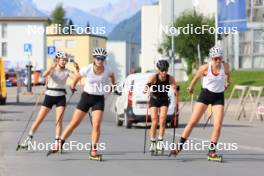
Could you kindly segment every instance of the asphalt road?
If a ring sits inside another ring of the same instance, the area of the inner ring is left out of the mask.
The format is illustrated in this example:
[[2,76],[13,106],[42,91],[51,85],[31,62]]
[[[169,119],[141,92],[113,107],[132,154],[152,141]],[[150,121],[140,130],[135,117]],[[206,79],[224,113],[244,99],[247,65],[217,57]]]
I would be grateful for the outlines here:
[[[124,175],[129,176],[140,175],[144,176],[149,175],[205,175],[261,175],[264,171],[263,167],[264,159],[264,122],[255,119],[251,124],[246,118],[239,121],[233,119],[235,107],[231,107],[230,111],[225,118],[220,141],[227,143],[237,143],[238,147],[237,151],[220,151],[224,158],[224,163],[208,162],[206,158],[207,151],[183,151],[177,158],[165,156],[152,157],[149,152],[143,155],[144,129],[141,124],[130,129],[115,126],[115,118],[112,109],[114,98],[111,96],[107,98],[106,110],[102,126],[101,142],[106,143],[106,150],[102,151],[104,162],[90,161],[88,157],[89,152],[84,150],[80,151],[74,150],[63,153],[45,157],[46,151],[27,151],[21,150],[17,152],[15,151],[18,139],[25,126],[31,112],[36,96],[28,96],[24,95],[20,97],[21,103],[16,105],[15,101],[14,90],[9,88],[10,95],[8,99],[8,104],[0,107],[0,176],[36,176],[59,175],[67,176],[80,175]],[[36,142],[53,142],[54,138],[54,110],[47,117],[39,129],[34,138]],[[75,131],[68,141],[77,141],[82,143],[86,143],[90,142],[90,133],[91,127],[88,116]],[[200,124],[193,131],[191,139],[196,143],[209,139],[212,125],[210,124],[205,130],[202,127],[206,119],[202,119]],[[180,127],[176,130],[178,139],[180,134],[189,118],[190,112],[190,104],[186,104],[180,118]],[[64,126],[69,122],[73,111],[80,96],[78,92],[72,99],[66,111]],[[173,129],[167,129],[165,139],[170,142],[172,139]],[[41,92],[37,89],[34,89],[35,92]]]

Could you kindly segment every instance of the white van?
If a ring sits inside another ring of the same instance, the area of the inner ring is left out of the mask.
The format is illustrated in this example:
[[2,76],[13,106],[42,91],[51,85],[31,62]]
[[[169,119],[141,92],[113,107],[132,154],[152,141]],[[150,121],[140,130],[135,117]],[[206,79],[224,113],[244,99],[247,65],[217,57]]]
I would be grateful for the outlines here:
[[[135,73],[137,74],[133,74],[129,75],[121,85],[122,89],[122,93],[117,99],[115,104],[116,122],[117,126],[122,126],[124,122],[124,124],[126,128],[131,128],[133,123],[144,122],[145,122],[146,115],[147,109],[147,100],[148,98],[146,94],[143,94],[143,90],[148,80],[151,75],[156,74],[154,73]],[[176,101],[175,103],[175,98],[174,94],[172,90],[170,90],[168,94],[170,99],[169,109],[168,110],[167,123],[168,123],[172,124],[173,122],[175,107]],[[150,116],[150,110],[148,114],[148,121],[149,123],[151,119]],[[178,124],[178,118],[177,123],[176,127]],[[118,88],[120,89],[120,85]]]

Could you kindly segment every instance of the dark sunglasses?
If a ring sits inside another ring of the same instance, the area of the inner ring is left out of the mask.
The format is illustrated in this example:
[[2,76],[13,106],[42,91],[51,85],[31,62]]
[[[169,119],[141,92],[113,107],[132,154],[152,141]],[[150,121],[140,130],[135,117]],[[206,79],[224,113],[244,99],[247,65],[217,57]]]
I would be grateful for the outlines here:
[[220,57],[216,57],[212,59],[215,61],[220,60],[221,62],[222,58]]
[[167,69],[164,69],[160,70],[160,72],[168,72],[168,70]]
[[101,61],[105,61],[106,57],[104,56],[95,56],[95,59]]

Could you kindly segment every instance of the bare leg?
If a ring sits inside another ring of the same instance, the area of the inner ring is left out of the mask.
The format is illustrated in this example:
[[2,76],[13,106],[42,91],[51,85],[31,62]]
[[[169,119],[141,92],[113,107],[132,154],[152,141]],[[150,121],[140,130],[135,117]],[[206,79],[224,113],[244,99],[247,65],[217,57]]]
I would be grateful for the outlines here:
[[150,139],[155,139],[156,135],[156,131],[158,124],[158,108],[156,107],[152,107],[150,108],[151,114],[151,122],[150,135]]
[[60,138],[62,131],[63,118],[64,114],[63,112],[65,107],[64,106],[60,106],[56,108],[56,121],[54,122],[56,122],[55,126],[56,124],[55,131],[56,135],[56,139],[59,138]]
[[197,102],[194,107],[193,114],[192,112],[191,118],[185,128],[183,132],[181,137],[185,139],[187,139],[190,135],[192,131],[192,130],[197,124],[202,116],[206,110],[207,109],[207,105],[203,104],[204,103]]
[[221,132],[222,124],[224,116],[224,106],[222,105],[214,105],[213,107],[212,105],[212,109],[214,116],[214,123],[213,130],[211,136],[211,142],[217,143],[218,140]]
[[162,139],[163,139],[164,133],[165,133],[166,121],[167,117],[168,107],[164,106],[160,107],[160,109],[159,125],[160,125],[159,131],[159,135],[158,137]]
[[40,125],[45,118],[48,113],[49,113],[51,109],[44,106],[41,106],[40,110],[36,119],[33,123],[31,127],[30,133],[32,133],[29,135],[33,135],[37,130]]
[[63,132],[61,138],[62,140],[66,140],[72,133],[74,129],[78,126],[85,116],[86,114],[86,112],[84,112],[78,109],[77,108],[74,112],[73,116],[70,123],[67,126]]
[[[100,128],[103,117],[103,111],[99,110],[94,110],[96,111],[92,111],[92,123],[93,121],[92,130],[91,136],[92,142],[92,146],[96,145],[98,143],[100,136]],[[96,150],[92,150],[91,153],[92,156],[96,155]]]

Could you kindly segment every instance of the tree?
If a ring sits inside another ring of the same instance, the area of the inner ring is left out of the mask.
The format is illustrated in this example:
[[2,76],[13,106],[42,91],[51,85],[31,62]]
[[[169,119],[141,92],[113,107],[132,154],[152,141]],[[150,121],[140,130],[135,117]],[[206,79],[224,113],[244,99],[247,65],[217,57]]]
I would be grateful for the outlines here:
[[53,11],[51,16],[52,22],[52,23],[57,24],[61,24],[61,27],[64,27],[66,22],[66,21],[65,17],[66,13],[64,9],[62,4],[61,3],[57,5]]
[[[185,59],[188,65],[187,72],[188,75],[192,73],[193,67],[198,67],[198,53],[197,49],[198,43],[200,46],[200,51],[202,62],[207,55],[208,57],[209,50],[214,44],[214,34],[210,33],[209,30],[206,30],[201,34],[196,34],[190,30],[187,33],[183,31],[184,27],[188,26],[193,29],[200,27],[200,29],[203,25],[207,25],[206,29],[211,28],[215,26],[214,17],[206,17],[202,14],[195,11],[196,10],[191,10],[183,13],[178,17],[173,26],[177,29],[181,29],[180,31],[178,30],[178,34],[175,38],[175,44],[174,48],[179,57]],[[167,35],[164,43],[162,43],[158,51],[163,54],[169,56],[169,52],[171,49],[171,36]]]

